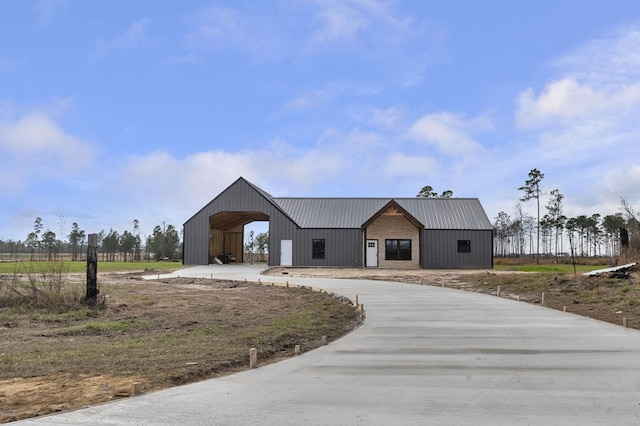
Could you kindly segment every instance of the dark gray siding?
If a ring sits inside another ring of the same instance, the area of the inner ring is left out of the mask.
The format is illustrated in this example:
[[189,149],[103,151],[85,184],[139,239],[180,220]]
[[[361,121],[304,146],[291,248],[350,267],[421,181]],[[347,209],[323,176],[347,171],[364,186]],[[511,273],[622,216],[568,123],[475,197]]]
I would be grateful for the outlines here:
[[[293,240],[293,250],[294,254],[298,243],[295,241],[298,228],[289,218],[279,212],[278,213],[270,216],[269,227],[269,247],[268,266],[276,266],[280,265],[280,255],[281,251],[280,240],[287,239]],[[295,255],[293,259],[293,263],[295,266]]]
[[[424,230],[422,237],[422,268],[429,269],[490,269],[493,267],[492,252],[492,231],[478,230]],[[471,244],[471,253],[458,253],[458,240],[469,240]]]
[[[295,233],[293,239],[293,266],[330,267],[361,267],[363,246],[362,237],[362,231],[359,229],[298,229]],[[325,259],[313,259],[312,252],[312,243],[313,239],[325,239]]]
[[[183,263],[204,265],[209,263],[209,216],[222,212],[260,212],[270,216],[270,229],[275,221],[280,228],[296,227],[274,204],[245,180],[240,178],[192,217],[184,225],[184,250]],[[274,242],[270,231],[270,243]],[[287,221],[289,226],[284,226]],[[277,248],[279,254],[279,243]]]
[[[240,177],[234,183],[187,221],[184,225],[184,264],[207,264],[209,260],[210,217],[220,212],[258,212],[269,217],[269,266],[281,265],[281,240],[292,240],[292,265],[300,266],[362,267],[364,244],[362,226],[379,212],[392,198],[321,199],[301,198],[276,198]],[[492,268],[492,226],[478,199],[434,199],[408,198],[394,200],[411,216],[425,228],[421,235],[421,253],[420,266],[424,268]],[[312,239],[325,239],[325,259],[312,259]],[[458,240],[471,240],[471,253],[458,253]]]

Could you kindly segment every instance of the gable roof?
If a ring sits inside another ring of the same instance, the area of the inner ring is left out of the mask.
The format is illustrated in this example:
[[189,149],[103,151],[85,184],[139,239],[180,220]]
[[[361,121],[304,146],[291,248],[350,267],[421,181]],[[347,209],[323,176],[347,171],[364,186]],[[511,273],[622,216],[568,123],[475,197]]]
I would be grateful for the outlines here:
[[360,228],[389,203],[394,202],[421,223],[425,229],[454,229],[477,230],[493,230],[493,226],[477,198],[339,198],[287,198],[273,197],[273,202],[301,228]]
[[246,186],[257,193],[295,223],[299,228],[359,229],[379,215],[383,209],[391,205],[398,206],[409,218],[413,222],[419,223],[425,229],[456,230],[490,230],[494,229],[478,199],[474,198],[358,198],[309,198],[275,197],[242,177],[240,177],[220,194],[184,223],[187,224],[234,187]]
[[186,224],[193,220],[198,216],[205,210],[223,196],[226,192],[231,191],[236,187],[240,187],[245,185],[255,191],[261,196],[269,203],[275,207],[276,209],[281,210],[279,206],[273,202],[273,198],[270,194],[249,181],[242,177],[240,177],[219,194],[212,200],[204,206],[196,213],[188,219],[185,223]]

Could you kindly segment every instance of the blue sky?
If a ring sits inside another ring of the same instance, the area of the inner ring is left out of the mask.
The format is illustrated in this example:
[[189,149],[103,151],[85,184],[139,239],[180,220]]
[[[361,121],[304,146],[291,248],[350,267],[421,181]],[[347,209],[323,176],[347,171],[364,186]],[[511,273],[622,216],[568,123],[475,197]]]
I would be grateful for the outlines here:
[[[512,215],[528,172],[535,167],[544,172],[543,191],[561,190],[567,216],[618,213],[621,197],[640,207],[640,4],[637,0],[473,1],[291,0],[257,1],[0,0],[0,88],[0,239],[25,239],[38,215],[49,230],[67,236],[74,221],[89,233],[111,228],[123,232],[138,218],[143,235],[162,221],[179,226],[241,175],[276,196],[415,196],[424,184],[438,190],[452,189],[456,197],[479,197],[491,220],[502,210]],[[524,206],[533,215],[532,201]]]

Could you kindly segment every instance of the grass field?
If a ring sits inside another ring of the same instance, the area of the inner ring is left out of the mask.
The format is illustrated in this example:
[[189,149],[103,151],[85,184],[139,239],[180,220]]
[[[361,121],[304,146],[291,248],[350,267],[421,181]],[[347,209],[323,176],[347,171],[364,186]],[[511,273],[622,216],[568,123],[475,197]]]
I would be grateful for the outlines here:
[[[87,263],[83,261],[61,261],[55,262],[37,261],[35,262],[27,261],[21,262],[0,262],[0,274],[21,274],[33,272],[38,273],[45,270],[51,270],[53,264],[57,268],[69,273],[86,272]],[[136,271],[153,270],[173,270],[182,268],[183,265],[179,262],[163,261],[144,261],[140,262],[98,262],[98,272]]]

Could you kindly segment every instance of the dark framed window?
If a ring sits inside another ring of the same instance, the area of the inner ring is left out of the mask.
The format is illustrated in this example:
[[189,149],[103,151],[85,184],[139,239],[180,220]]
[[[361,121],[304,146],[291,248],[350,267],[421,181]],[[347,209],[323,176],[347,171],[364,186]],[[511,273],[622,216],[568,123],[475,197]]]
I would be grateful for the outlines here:
[[385,260],[411,260],[411,239],[385,239]]
[[458,253],[470,253],[471,251],[471,249],[470,240],[458,240]]
[[325,257],[325,240],[323,239],[313,239],[312,242],[312,258],[315,259],[324,259]]

